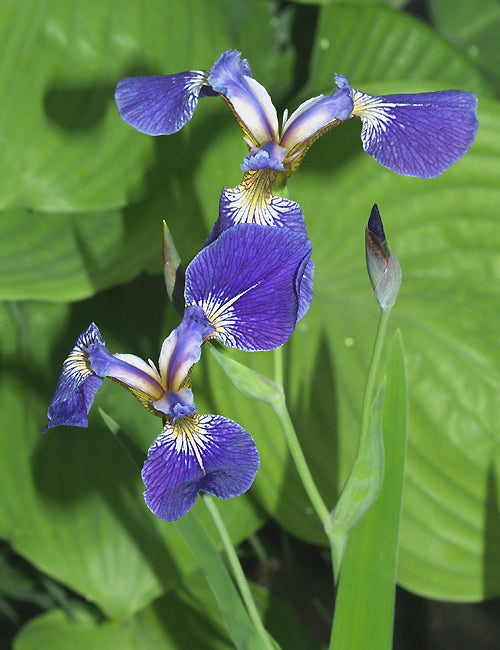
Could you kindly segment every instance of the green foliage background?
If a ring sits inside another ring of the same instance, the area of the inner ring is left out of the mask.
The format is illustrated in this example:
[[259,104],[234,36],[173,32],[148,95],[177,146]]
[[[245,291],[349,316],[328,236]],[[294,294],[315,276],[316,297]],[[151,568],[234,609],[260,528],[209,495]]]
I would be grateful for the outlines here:
[[[358,121],[340,126],[315,145],[289,184],[290,197],[301,204],[312,240],[316,270],[314,303],[286,349],[286,389],[291,412],[312,470],[328,505],[333,507],[355,456],[362,389],[378,312],[364,268],[364,229],[372,203],[378,202],[390,243],[403,268],[403,283],[391,325],[404,333],[409,385],[409,439],[398,575],[399,583],[420,594],[452,600],[480,600],[500,594],[499,435],[499,358],[498,333],[500,251],[500,147],[498,2],[479,2],[472,20],[467,0],[429,0],[427,22],[406,11],[402,1],[307,2],[283,5],[262,0],[179,0],[115,2],[111,0],[3,0],[0,11],[0,337],[0,537],[36,567],[95,604],[107,621],[89,609],[70,622],[57,610],[33,620],[18,634],[16,649],[53,647],[53,638],[68,638],[67,647],[132,647],[138,637],[143,647],[231,647],[209,592],[193,573],[197,565],[172,526],[156,520],[143,504],[141,479],[94,409],[88,430],[57,428],[42,438],[46,410],[63,360],[79,333],[95,320],[110,350],[156,359],[163,339],[179,321],[166,299],[162,278],[161,219],[166,219],[185,263],[197,253],[216,218],[220,190],[238,184],[245,145],[231,115],[219,99],[201,101],[192,122],[177,135],[155,139],[139,134],[120,121],[113,99],[114,86],[124,76],[209,68],[224,49],[238,48],[250,62],[254,76],[268,88],[278,107],[294,109],[303,98],[332,90],[334,72],[346,73],[354,87],[372,94],[460,88],[479,96],[479,134],[468,155],[437,180],[406,179],[382,168],[362,152]],[[292,534],[315,544],[327,543],[301,488],[271,408],[250,402],[234,390],[209,354],[192,374],[198,408],[235,419],[254,436],[263,464],[250,494],[219,505],[235,543],[246,538],[270,516]],[[158,432],[158,423],[113,385],[105,385],[96,400],[145,451]],[[283,647],[304,633],[283,616],[268,616]],[[268,354],[234,355],[263,374],[273,374]],[[260,602],[268,613],[281,611],[265,593]],[[194,509],[211,530],[206,513],[199,504]]]

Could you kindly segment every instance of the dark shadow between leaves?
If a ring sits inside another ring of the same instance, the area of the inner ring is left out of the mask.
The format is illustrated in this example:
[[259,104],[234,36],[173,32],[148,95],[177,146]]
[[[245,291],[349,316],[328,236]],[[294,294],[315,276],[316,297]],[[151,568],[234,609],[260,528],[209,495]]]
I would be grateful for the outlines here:
[[207,603],[200,603],[196,607],[197,601],[196,592],[183,585],[177,591],[169,593],[152,604],[159,624],[165,631],[168,637],[172,639],[176,648],[195,648],[199,650],[211,650],[221,644],[225,647],[230,641],[228,636],[223,636],[220,629],[214,623],[212,619],[203,613]]
[[[105,260],[96,260],[75,221],[75,236],[88,276],[95,291],[103,290],[103,269],[114,269],[122,265],[124,269],[123,277],[126,282],[135,271],[126,269],[127,260],[134,260],[134,266],[160,273],[163,269],[161,244],[162,238],[162,219],[166,220],[183,261],[187,263],[202,246],[208,234],[194,180],[200,163],[208,150],[230,122],[234,122],[233,128],[238,129],[236,122],[218,98],[203,98],[191,123],[180,132],[169,136],[150,137],[155,151],[152,162],[144,172],[140,187],[131,190],[126,204],[121,210],[124,235],[119,247]],[[143,65],[138,63],[132,65],[111,84],[100,84],[79,87],[55,86],[48,90],[45,100],[46,114],[51,121],[72,134],[96,127],[112,103],[116,114],[116,120],[121,123],[118,111],[114,105],[114,87],[121,77],[154,74]],[[203,103],[220,101],[220,111],[204,113]],[[213,204],[213,223],[218,217],[218,204]],[[120,282],[119,275],[109,272],[115,283]],[[135,131],[136,139],[148,137]],[[242,142],[242,158],[246,150]],[[133,129],[123,124],[124,129]],[[241,161],[235,160],[235,166]]]
[[54,86],[48,89],[43,98],[44,112],[50,122],[67,133],[78,134],[92,130],[103,120],[109,104],[113,100],[114,88],[112,84],[101,83],[86,87],[78,86]]
[[43,99],[43,108],[48,121],[69,134],[76,134],[94,129],[103,120],[110,103],[114,104],[114,93],[118,81],[125,76],[135,76],[161,74],[157,72],[151,72],[150,67],[138,61],[129,67],[126,73],[115,80],[102,80],[86,85],[76,85],[55,83],[46,90]]
[[485,509],[484,550],[484,596],[486,599],[499,596],[500,592],[500,513],[498,491],[498,481],[494,464],[492,463],[488,473]]

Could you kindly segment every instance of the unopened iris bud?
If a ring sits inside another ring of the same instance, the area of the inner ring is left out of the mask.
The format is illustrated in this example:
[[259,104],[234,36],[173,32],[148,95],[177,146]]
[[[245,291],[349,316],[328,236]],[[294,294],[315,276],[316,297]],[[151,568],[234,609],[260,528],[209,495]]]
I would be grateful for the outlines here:
[[395,303],[402,279],[401,268],[397,258],[388,247],[382,223],[377,205],[373,204],[365,235],[365,245],[368,274],[377,300],[382,309],[390,309]]
[[165,221],[163,221],[163,247],[164,269],[164,277],[167,293],[171,302],[181,315],[184,311],[184,295],[185,275],[181,264],[181,260],[173,241],[171,234]]

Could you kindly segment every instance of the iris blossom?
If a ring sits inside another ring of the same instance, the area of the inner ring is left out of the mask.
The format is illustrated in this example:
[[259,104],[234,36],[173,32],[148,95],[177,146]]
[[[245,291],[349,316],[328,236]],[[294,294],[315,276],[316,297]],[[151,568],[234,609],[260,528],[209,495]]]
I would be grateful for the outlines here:
[[194,403],[190,380],[192,367],[200,359],[202,346],[208,339],[215,339],[227,346],[243,350],[269,350],[284,344],[293,333],[300,308],[304,309],[304,295],[311,295],[310,287],[304,288],[304,271],[311,254],[310,241],[292,231],[243,223],[225,232],[196,256],[186,270],[185,300],[186,308],[182,322],[163,343],[157,366],[132,354],[111,354],[94,323],[79,337],[66,360],[48,411],[48,423],[44,430],[61,425],[88,426],[87,417],[95,395],[105,377],[109,377],[130,391],[149,412],[162,418],[163,430],[150,447],[142,472],[146,503],[155,515],[169,521],[177,519],[193,506],[200,490],[225,499],[242,494],[251,486],[259,466],[259,456],[251,436],[235,422],[221,416],[199,414]]
[[115,97],[122,119],[141,132],[151,135],[167,135],[178,131],[191,119],[199,99],[204,96],[219,94],[232,111],[241,126],[249,151],[242,164],[243,180],[237,187],[223,190],[220,206],[220,218],[231,223],[252,222],[287,226],[296,230],[300,228],[301,212],[297,203],[272,195],[271,189],[279,173],[288,176],[297,169],[310,145],[327,131],[354,116],[363,122],[361,137],[364,150],[380,164],[400,174],[428,178],[439,176],[461,158],[471,146],[477,131],[477,98],[473,93],[451,90],[417,94],[372,96],[352,88],[346,76],[337,74],[335,78],[337,87],[330,95],[319,95],[304,102],[289,117],[286,110],[280,131],[276,110],[266,89],[252,77],[249,63],[236,51],[225,51],[209,71],[192,71],[163,76],[124,78],[117,86]]

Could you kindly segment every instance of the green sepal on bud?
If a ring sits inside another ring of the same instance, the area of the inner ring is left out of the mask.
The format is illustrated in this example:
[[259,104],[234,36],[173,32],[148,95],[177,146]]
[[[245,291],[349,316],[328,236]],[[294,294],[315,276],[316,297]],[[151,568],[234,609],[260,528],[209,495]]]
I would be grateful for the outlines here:
[[390,309],[395,303],[402,280],[401,268],[398,260],[387,244],[382,223],[377,205],[374,203],[365,233],[365,245],[367,268],[371,283],[377,300],[382,309]]
[[185,306],[184,295],[185,275],[181,264],[181,260],[173,241],[171,234],[165,221],[163,221],[163,248],[164,270],[164,276],[167,293],[170,300],[178,312],[183,315]]

